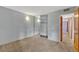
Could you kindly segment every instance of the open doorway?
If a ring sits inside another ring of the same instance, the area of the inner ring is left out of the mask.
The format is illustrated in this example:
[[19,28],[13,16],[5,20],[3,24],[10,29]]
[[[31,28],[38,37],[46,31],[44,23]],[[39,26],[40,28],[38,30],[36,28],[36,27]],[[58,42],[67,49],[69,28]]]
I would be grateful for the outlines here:
[[60,41],[71,50],[72,49],[73,51],[74,43],[74,13],[72,13],[70,14],[61,15],[60,18]]

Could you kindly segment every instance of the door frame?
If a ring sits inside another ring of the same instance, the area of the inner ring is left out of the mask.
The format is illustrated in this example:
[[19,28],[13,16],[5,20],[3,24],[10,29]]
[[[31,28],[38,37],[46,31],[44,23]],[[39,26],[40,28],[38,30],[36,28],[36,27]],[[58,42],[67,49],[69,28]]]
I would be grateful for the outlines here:
[[63,40],[63,16],[65,15],[69,15],[66,17],[73,15],[74,15],[74,13],[70,13],[68,14],[60,15],[60,20],[59,18],[60,22],[60,34],[59,32],[60,36],[60,40],[58,41],[62,42]]
[[63,22],[63,18],[64,17],[60,16],[60,42],[62,42],[63,38],[63,34],[62,36],[63,32],[62,34],[63,30],[62,31],[63,28],[63,24],[62,20]]
[[[75,27],[74,27],[75,32],[74,30],[74,36],[75,34],[74,39],[74,51],[79,52],[79,12],[79,7],[75,7],[74,12],[74,16],[75,20],[78,20],[76,21],[78,24],[76,24],[76,26],[74,24]],[[76,27],[77,26],[77,28],[75,28]],[[78,37],[76,37],[77,35]]]

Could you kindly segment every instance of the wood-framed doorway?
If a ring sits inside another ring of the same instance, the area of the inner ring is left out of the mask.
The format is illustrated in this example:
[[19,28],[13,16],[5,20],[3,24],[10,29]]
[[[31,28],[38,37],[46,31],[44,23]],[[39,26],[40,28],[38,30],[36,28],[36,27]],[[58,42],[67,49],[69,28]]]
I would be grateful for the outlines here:
[[[79,52],[79,7],[75,7],[74,10],[74,51],[75,51]],[[64,28],[62,26],[64,25],[62,23],[63,19],[61,15],[60,18],[60,42],[62,42],[63,38],[62,28]]]
[[[62,15],[60,16],[60,42],[63,43],[65,46],[70,47],[68,48],[70,51],[73,51],[74,44],[73,43],[74,43],[74,35],[73,34],[74,34],[74,13],[66,14],[65,15]],[[72,24],[73,24],[73,25]],[[73,26],[73,27],[72,27]],[[73,36],[72,35],[73,35]],[[72,48],[72,49],[71,49]]]

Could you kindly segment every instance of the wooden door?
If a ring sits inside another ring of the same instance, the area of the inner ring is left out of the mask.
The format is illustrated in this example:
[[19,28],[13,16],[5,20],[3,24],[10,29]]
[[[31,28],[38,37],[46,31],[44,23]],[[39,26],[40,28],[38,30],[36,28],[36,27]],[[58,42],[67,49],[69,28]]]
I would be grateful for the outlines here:
[[75,8],[74,15],[74,49],[75,51],[79,51],[79,8],[77,8],[79,7]]

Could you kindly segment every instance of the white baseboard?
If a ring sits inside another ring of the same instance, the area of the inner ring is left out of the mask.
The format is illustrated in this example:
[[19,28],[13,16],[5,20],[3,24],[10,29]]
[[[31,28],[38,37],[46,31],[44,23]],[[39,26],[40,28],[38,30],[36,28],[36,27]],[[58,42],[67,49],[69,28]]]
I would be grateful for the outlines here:
[[5,42],[0,42],[0,45],[4,45],[10,43],[18,40],[18,38],[16,39],[9,40]]
[[29,38],[33,36],[38,35],[38,33],[34,33],[36,34],[27,35],[29,36],[24,36],[14,39],[11,40],[6,42],[0,42],[0,45],[2,45],[10,43],[15,41],[24,39],[25,38]]

